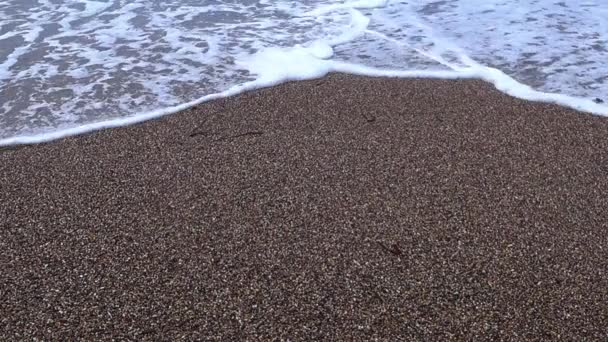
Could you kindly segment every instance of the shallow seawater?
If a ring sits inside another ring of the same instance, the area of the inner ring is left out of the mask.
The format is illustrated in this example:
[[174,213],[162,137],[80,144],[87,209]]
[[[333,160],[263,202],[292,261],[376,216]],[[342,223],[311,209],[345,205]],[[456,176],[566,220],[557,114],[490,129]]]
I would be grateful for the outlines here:
[[[136,116],[189,102],[262,77],[306,78],[311,72],[300,74],[304,61],[312,67],[330,69],[323,61],[339,62],[382,70],[421,71],[451,71],[464,69],[473,62],[500,70],[517,81],[542,91],[590,99],[608,97],[608,2],[601,0],[455,0],[433,1],[366,0],[352,1],[310,0],[98,0],[0,0],[0,140],[17,136],[39,134],[115,118]],[[289,56],[268,62],[263,60],[277,55],[264,52],[282,50],[311,55],[320,62]],[[298,47],[309,48],[302,53]]]

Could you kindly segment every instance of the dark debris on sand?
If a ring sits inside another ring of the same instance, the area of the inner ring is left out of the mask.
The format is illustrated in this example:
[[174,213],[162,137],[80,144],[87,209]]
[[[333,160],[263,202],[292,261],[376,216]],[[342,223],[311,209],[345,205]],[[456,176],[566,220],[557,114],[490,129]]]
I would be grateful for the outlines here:
[[530,103],[505,96],[479,80],[402,80],[332,75],[322,81],[290,83],[212,102],[159,120],[40,145],[0,150],[0,339],[91,340],[127,339],[140,340],[429,340],[605,340],[608,336],[608,120],[547,104]]

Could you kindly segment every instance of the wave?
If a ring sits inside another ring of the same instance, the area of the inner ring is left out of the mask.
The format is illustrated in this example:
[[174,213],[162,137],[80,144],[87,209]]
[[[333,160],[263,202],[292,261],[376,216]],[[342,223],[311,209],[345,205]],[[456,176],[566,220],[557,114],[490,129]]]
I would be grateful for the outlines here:
[[[607,67],[584,61],[607,56],[605,52],[594,48],[578,53],[581,62],[573,66],[558,58],[551,64],[526,62],[545,72],[531,86],[522,81],[519,54],[532,59],[567,53],[563,50],[554,51],[538,45],[530,50],[505,49],[502,55],[494,51],[515,41],[496,37],[507,32],[518,33],[537,24],[503,24],[498,28],[482,28],[486,21],[514,10],[519,1],[507,1],[489,6],[487,0],[474,7],[471,1],[424,1],[414,5],[388,0],[363,0],[347,2],[324,1],[313,3],[259,1],[250,6],[222,3],[203,6],[194,1],[169,1],[156,8],[141,0],[124,5],[117,0],[108,2],[86,1],[58,5],[44,0],[24,22],[0,29],[0,42],[20,37],[0,65],[0,145],[39,143],[105,128],[127,125],[169,114],[206,101],[288,81],[322,77],[330,72],[389,77],[478,78],[493,83],[499,91],[527,100],[549,102],[600,115],[608,115],[608,106],[592,101],[608,90],[608,83],[598,77],[598,70]],[[591,2],[578,5],[579,11],[541,2],[545,10],[530,14],[538,19],[566,15],[582,18],[584,13],[597,13],[606,9]],[[591,43],[601,41],[608,31],[607,27],[599,25],[584,38],[555,33],[556,47],[565,44],[562,40]],[[41,57],[24,58],[41,49],[47,53]],[[516,39],[521,44],[528,44],[527,35]],[[565,78],[568,82],[555,82],[562,88],[547,80]],[[465,25],[455,25],[464,20],[473,21]],[[452,26],[464,27],[447,33]],[[436,23],[438,15],[442,17],[442,24]],[[58,22],[57,26],[49,27],[49,22]],[[563,62],[565,71],[557,71]]]

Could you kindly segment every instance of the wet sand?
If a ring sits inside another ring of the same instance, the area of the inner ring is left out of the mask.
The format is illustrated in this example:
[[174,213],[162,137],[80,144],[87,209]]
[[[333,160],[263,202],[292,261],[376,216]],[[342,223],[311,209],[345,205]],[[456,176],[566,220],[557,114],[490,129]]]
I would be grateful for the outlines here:
[[46,339],[225,340],[352,340],[606,340],[608,311],[608,120],[548,104],[532,103],[504,96],[482,81],[406,80],[333,75],[324,79],[286,84],[204,104],[162,119],[120,129],[112,129],[42,145],[0,149],[0,339],[17,340],[35,337]]

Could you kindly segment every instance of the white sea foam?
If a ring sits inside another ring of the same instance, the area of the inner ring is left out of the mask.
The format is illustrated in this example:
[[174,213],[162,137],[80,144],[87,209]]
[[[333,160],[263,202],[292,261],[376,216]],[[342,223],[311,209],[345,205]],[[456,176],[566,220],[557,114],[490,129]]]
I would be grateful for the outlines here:
[[202,102],[288,81],[321,77],[330,72],[343,72],[371,76],[449,78],[480,78],[492,83],[501,91],[523,99],[555,103],[600,115],[608,115],[608,106],[591,101],[596,97],[605,98],[608,94],[607,36],[608,27],[602,18],[608,17],[608,6],[599,0],[582,3],[572,0],[557,3],[547,0],[529,2],[521,0],[485,1],[480,0],[424,1],[409,3],[394,0],[318,1],[257,0],[241,4],[228,1],[167,0],[159,3],[148,0],[135,0],[127,4],[119,0],[90,1],[86,0],[40,0],[32,5],[0,2],[0,16],[10,19],[0,25],[0,145],[42,142],[99,129],[126,125],[175,112]]

